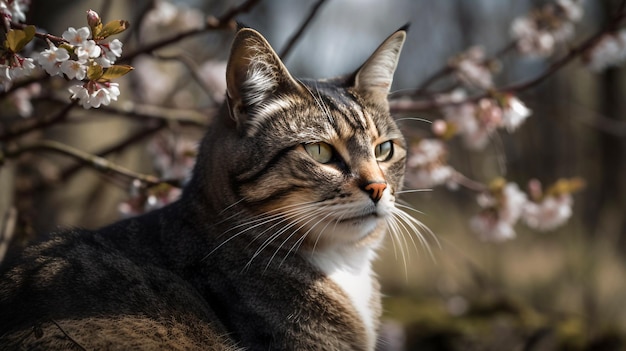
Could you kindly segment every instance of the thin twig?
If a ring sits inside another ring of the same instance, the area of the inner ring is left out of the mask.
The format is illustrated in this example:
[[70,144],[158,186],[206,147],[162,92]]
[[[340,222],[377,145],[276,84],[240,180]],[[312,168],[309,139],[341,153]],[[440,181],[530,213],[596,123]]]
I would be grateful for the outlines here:
[[177,61],[183,64],[193,79],[198,85],[205,93],[210,99],[214,106],[219,104],[215,99],[214,96],[215,91],[211,87],[207,85],[203,78],[198,73],[199,69],[196,63],[190,58],[186,56],[181,54],[182,55],[168,56],[163,56],[155,55],[155,58],[162,60],[172,60]]
[[187,31],[179,33],[169,38],[164,39],[140,48],[121,57],[117,62],[124,63],[128,63],[137,56],[144,54],[151,53],[158,49],[180,41],[187,38],[204,33],[211,30],[232,28],[233,29],[237,27],[233,20],[238,14],[250,11],[260,0],[248,0],[240,5],[231,9],[223,15],[218,18],[212,17],[208,18],[203,27],[199,28],[191,29]]
[[279,55],[282,60],[286,60],[286,59],[306,29],[315,17],[326,0],[318,0],[313,6],[309,12],[308,16],[306,18],[295,33],[291,36],[287,43]]
[[[161,120],[169,122],[177,123],[181,125],[204,128],[206,127],[209,116],[213,115],[213,111],[203,112],[202,113],[194,110],[168,108],[152,105],[139,104],[128,101],[123,104],[123,107],[107,105],[103,105],[96,109],[89,110],[89,114],[111,114],[116,116],[125,117],[141,121],[150,120]],[[65,98],[54,96],[43,96],[38,99],[61,104],[66,104]]]
[[122,40],[123,43],[127,43],[134,34],[135,34],[138,42],[142,41],[141,40],[140,35],[141,35],[140,30],[142,24],[147,14],[155,7],[156,1],[154,0],[148,0],[145,6],[142,8],[131,22],[135,24],[133,24],[124,32],[124,36]]
[[[66,42],[68,41],[61,37],[45,33],[35,32],[35,37],[45,40],[48,40],[56,44],[63,43],[68,43]],[[20,23],[12,22],[10,24],[12,29],[18,29],[22,30],[30,25]]]
[[[123,151],[128,147],[141,141],[153,135],[166,127],[168,124],[163,121],[151,127],[139,131],[129,136],[123,140],[111,146],[101,150],[94,154],[99,157],[104,157]],[[84,163],[79,163],[65,169],[60,172],[59,180],[62,182],[70,178],[84,167]]]
[[70,110],[77,105],[78,100],[75,100],[70,103],[65,105],[61,110],[49,116],[47,116],[41,119],[33,119],[21,120],[20,123],[16,123],[10,126],[5,130],[0,133],[0,142],[11,140],[33,131],[45,128],[59,122],[67,117]]
[[12,93],[16,90],[27,86],[31,84],[39,82],[40,83],[47,80],[52,77],[43,73],[41,74],[34,74],[33,76],[19,80],[12,84],[10,88],[5,91],[0,91],[0,101],[6,97]]
[[598,42],[606,32],[611,31],[622,21],[626,18],[626,11],[620,11],[606,28],[591,36],[578,45],[574,47],[562,58],[554,62],[543,72],[534,78],[518,83],[508,85],[458,101],[440,101],[433,99],[425,100],[425,101],[401,99],[390,101],[390,108],[392,113],[403,112],[413,112],[433,109],[448,106],[460,105],[466,103],[475,102],[491,96],[495,93],[518,93],[538,85],[564,67]]
[[147,175],[135,172],[114,163],[106,159],[86,152],[81,150],[59,142],[50,140],[42,140],[28,144],[10,148],[4,152],[6,159],[15,158],[24,153],[38,151],[42,150],[55,152],[69,156],[87,164],[95,169],[104,173],[112,173],[121,175],[131,179],[136,179],[148,185],[157,185],[165,182],[152,175]]

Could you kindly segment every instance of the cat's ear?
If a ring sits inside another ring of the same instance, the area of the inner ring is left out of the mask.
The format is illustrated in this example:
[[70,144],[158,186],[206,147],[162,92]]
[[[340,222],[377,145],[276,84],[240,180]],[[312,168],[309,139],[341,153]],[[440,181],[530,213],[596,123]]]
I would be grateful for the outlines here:
[[256,31],[250,28],[242,28],[237,33],[232,46],[226,70],[227,96],[231,118],[236,122],[238,128],[242,128],[248,118],[261,106],[266,104],[280,92],[296,89],[299,85],[290,74],[278,56],[264,37]]
[[360,93],[373,99],[382,99],[386,101],[393,80],[393,76],[396,69],[402,47],[405,41],[408,26],[404,26],[387,38],[355,73],[353,76],[353,87]]

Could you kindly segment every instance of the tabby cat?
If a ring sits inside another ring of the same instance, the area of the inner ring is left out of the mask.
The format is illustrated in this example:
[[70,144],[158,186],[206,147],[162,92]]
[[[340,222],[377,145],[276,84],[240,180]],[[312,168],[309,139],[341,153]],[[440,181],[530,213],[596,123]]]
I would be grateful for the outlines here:
[[28,249],[2,269],[0,285],[0,349],[91,350],[375,350],[381,310],[379,287],[370,265],[388,227],[398,227],[399,210],[395,203],[403,178],[406,157],[405,142],[389,112],[387,97],[405,36],[404,28],[391,35],[353,75],[325,80],[301,80],[293,78],[265,39],[256,31],[244,27],[236,34],[227,67],[227,101],[220,116],[214,120],[202,142],[193,175],[180,200],[159,210],[96,230],[73,230],[53,235],[49,240]]

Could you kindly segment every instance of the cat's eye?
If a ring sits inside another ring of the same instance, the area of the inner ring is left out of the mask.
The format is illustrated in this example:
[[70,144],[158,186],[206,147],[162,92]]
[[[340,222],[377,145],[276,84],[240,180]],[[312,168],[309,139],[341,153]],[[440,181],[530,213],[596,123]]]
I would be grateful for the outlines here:
[[377,145],[375,148],[375,156],[377,161],[381,162],[388,161],[393,155],[393,142],[391,141],[387,141]]
[[325,164],[330,162],[333,158],[333,151],[332,147],[328,144],[323,142],[318,142],[314,143],[305,144],[304,146],[308,154],[316,161]]

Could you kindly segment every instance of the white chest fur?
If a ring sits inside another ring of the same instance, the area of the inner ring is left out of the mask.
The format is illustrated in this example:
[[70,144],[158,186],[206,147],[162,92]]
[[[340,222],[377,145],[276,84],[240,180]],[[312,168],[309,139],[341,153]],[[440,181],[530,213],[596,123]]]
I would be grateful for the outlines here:
[[373,348],[375,342],[374,319],[372,308],[370,305],[373,291],[371,261],[374,256],[374,252],[372,248],[365,248],[356,250],[340,250],[321,253],[316,253],[310,258],[311,262],[323,272],[340,287],[341,287],[350,299],[353,306],[361,318],[366,329],[370,344]]

